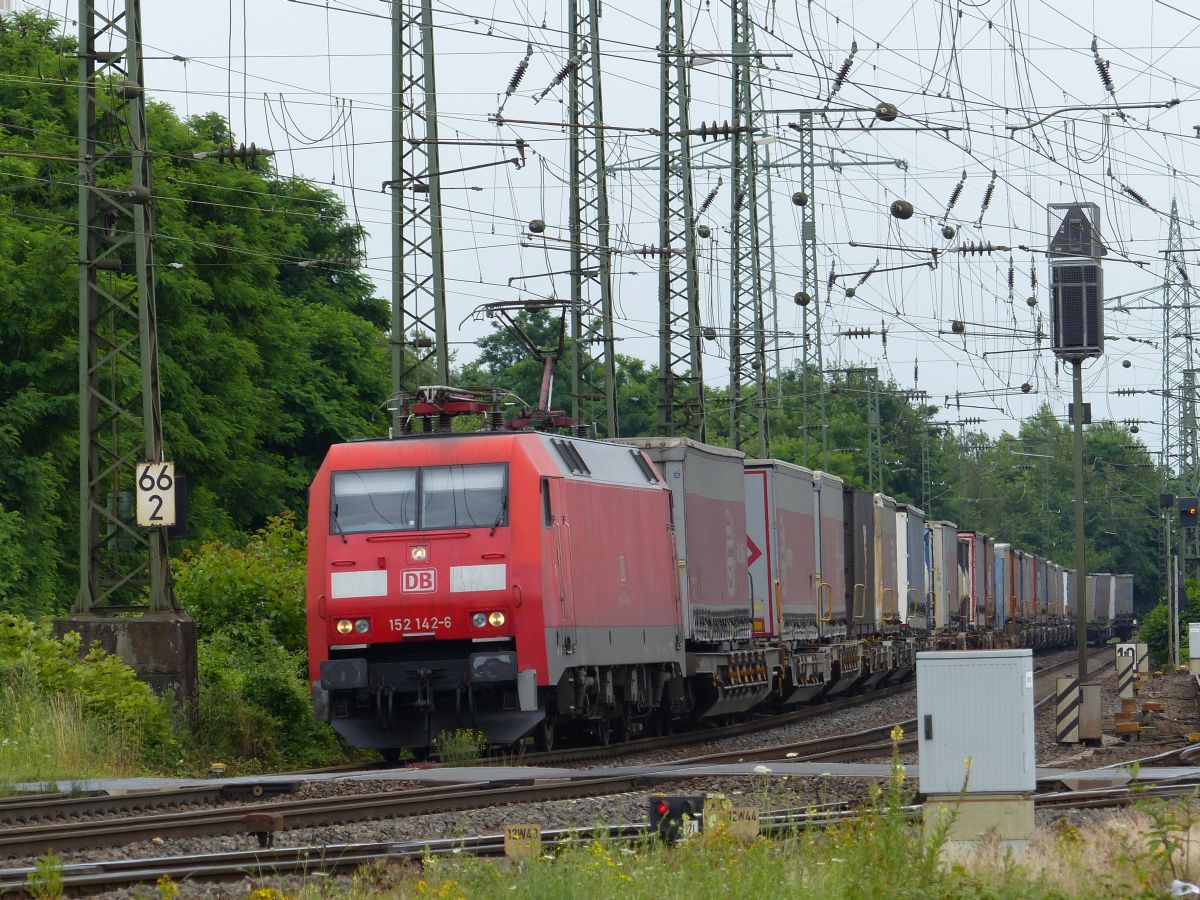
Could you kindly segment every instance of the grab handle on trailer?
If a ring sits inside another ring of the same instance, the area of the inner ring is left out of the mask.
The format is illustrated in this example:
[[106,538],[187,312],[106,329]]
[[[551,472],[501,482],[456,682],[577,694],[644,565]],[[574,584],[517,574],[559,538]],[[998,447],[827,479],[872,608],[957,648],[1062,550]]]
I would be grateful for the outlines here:
[[781,581],[777,579],[774,582],[774,599],[775,605],[776,635],[782,639],[783,634],[782,594],[782,588]]
[[833,620],[833,595],[832,584],[825,582],[819,582],[817,585],[818,611],[821,609],[821,602],[822,596],[827,597],[827,604],[825,613],[821,617],[821,621],[830,622]]
[[919,593],[916,588],[908,588],[906,592],[906,602],[910,616],[915,615],[918,607]]
[[[896,620],[898,611],[896,600],[896,593],[894,589],[890,588],[884,588],[882,593],[883,607],[883,620],[888,622]],[[891,599],[891,610],[889,613],[889,594]]]
[[[867,589],[865,584],[857,583],[853,586],[854,605],[854,610],[853,614],[854,618],[859,619],[865,618],[866,612]],[[859,600],[861,596],[861,612]]]
[[936,620],[936,595],[935,591],[931,590],[926,593],[927,613],[927,617],[931,620]]
[[989,621],[993,624],[995,624],[995,620],[996,606],[994,597],[985,595],[985,604],[984,608],[985,612],[985,622]]

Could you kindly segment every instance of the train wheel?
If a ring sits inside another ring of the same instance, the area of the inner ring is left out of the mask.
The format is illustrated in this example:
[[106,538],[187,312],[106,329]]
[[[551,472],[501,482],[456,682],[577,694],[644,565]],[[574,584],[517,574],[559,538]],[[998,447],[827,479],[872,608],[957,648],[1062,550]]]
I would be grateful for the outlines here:
[[610,745],[612,737],[612,730],[611,721],[606,715],[602,715],[596,722],[596,733],[598,743],[602,746],[606,746]]
[[552,752],[556,744],[556,729],[554,721],[547,716],[536,728],[534,734],[534,741],[536,749],[541,752]]

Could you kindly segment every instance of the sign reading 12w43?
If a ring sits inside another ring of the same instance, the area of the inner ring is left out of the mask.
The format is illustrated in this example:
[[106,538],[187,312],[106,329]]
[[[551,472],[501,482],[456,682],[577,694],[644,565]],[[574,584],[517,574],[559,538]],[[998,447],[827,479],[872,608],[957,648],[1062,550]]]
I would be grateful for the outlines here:
[[175,475],[173,462],[151,462],[136,464],[136,515],[138,525],[148,527],[166,527],[174,525],[176,520]]

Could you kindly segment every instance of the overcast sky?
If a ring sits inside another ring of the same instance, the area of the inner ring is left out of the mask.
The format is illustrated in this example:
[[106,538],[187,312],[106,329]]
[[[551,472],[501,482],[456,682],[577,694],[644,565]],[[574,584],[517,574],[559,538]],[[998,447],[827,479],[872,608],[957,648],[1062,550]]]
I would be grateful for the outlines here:
[[[980,0],[974,3],[753,0],[767,108],[897,105],[903,114],[887,131],[869,127],[871,115],[835,114],[817,135],[818,158],[847,164],[817,170],[820,292],[825,305],[826,365],[876,365],[905,387],[927,390],[936,404],[961,394],[942,419],[978,416],[993,434],[1046,401],[1064,415],[1071,379],[1029,338],[1039,321],[1049,333],[1045,206],[1078,199],[1098,203],[1106,242],[1107,354],[1084,370],[1094,418],[1142,419],[1141,436],[1153,451],[1160,447],[1160,396],[1114,396],[1116,388],[1156,389],[1161,385],[1163,256],[1172,197],[1180,202],[1185,247],[1197,247],[1193,215],[1200,88],[1200,15],[1178,0],[1048,3],[1041,0]],[[364,249],[381,297],[390,297],[390,200],[379,188],[390,175],[390,32],[384,0],[245,0],[204,4],[143,0],[149,91],[185,115],[215,110],[229,116],[239,139],[275,148],[278,168],[331,186],[369,233]],[[442,137],[525,139],[533,151],[524,169],[502,165],[444,179],[451,320],[461,358],[490,326],[469,319],[480,302],[570,293],[567,277],[532,279],[526,292],[508,278],[567,268],[567,254],[519,247],[529,219],[544,218],[550,234],[565,234],[567,145],[562,129],[549,124],[497,127],[489,121],[514,69],[532,43],[529,71],[505,111],[507,117],[560,123],[566,113],[561,89],[534,101],[565,62],[565,4],[503,0],[434,0]],[[658,9],[653,4],[609,0],[601,18],[606,123],[637,130],[658,125]],[[655,172],[618,172],[621,163],[655,155],[657,139],[632,131],[614,131],[608,149],[614,244],[624,248],[657,243]],[[656,361],[657,278],[651,261],[630,255],[617,257],[615,282],[621,352]],[[800,321],[792,296],[799,287],[798,211],[790,202],[799,173],[783,167],[774,171],[773,202],[780,346],[793,348]],[[702,304],[705,323],[722,328],[728,323],[728,173],[705,218],[714,238],[702,243]],[[692,123],[730,119],[730,66],[722,61],[694,67]],[[729,51],[730,12],[725,0],[687,0],[691,50]],[[443,169],[510,157],[512,149],[456,147],[443,152]],[[789,149],[791,114],[771,116],[763,150],[778,159]],[[829,292],[827,275],[923,263],[933,247],[946,251],[935,269],[919,266],[842,280]],[[727,350],[719,340],[705,359],[705,382],[719,386],[728,380]],[[951,252],[965,240],[1032,249],[979,256]],[[697,202],[719,183],[719,166],[696,173]],[[946,222],[957,230],[951,241],[940,236],[947,204],[964,171],[967,179]],[[831,84],[856,41],[857,49],[845,84],[830,102]],[[902,223],[887,213],[893,199],[911,200],[918,214]],[[1116,95],[1109,95],[1093,60],[1093,35]],[[50,0],[52,13],[73,19],[75,0]],[[697,144],[715,163],[727,158],[727,147]],[[1178,98],[1174,108],[1135,108]],[[980,211],[995,171],[995,184],[986,213]],[[1039,127],[1010,130],[1052,113]],[[950,333],[955,319],[966,322],[965,335]],[[844,335],[855,328],[873,330],[869,338]],[[1120,102],[1126,118],[1104,107]]]

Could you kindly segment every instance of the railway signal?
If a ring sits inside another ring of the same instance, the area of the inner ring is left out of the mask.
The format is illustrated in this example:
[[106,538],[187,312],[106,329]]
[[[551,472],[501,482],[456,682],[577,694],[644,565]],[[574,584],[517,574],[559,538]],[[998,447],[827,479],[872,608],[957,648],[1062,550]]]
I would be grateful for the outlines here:
[[1200,501],[1194,498],[1181,498],[1179,505],[1180,527],[1185,528],[1193,528],[1200,524]]

